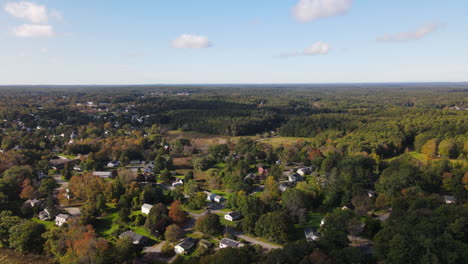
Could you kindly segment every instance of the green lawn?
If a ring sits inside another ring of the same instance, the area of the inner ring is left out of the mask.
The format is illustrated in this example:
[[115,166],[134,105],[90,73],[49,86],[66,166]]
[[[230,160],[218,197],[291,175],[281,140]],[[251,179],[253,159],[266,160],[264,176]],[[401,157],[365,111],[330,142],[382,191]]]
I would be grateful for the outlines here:
[[223,226],[224,226],[228,225],[226,226],[236,227],[238,221],[229,221],[225,219],[224,220],[224,215],[226,214],[222,213],[214,213],[220,217],[220,221]]
[[224,196],[222,197],[227,198],[228,194],[227,192],[220,190],[218,190],[214,189],[216,190],[211,190],[211,193],[215,193],[213,194]]
[[[101,217],[97,218],[97,222],[95,226],[98,235],[107,238],[111,238],[114,231],[117,230],[118,226],[114,224],[118,217],[118,209],[116,208],[116,204],[109,203],[105,215]],[[150,234],[144,227],[140,226],[136,227],[128,225],[126,227],[131,230],[138,234],[143,235],[152,239],[158,241],[155,237]],[[141,215],[141,211],[133,211],[130,215],[132,216],[137,215]]]
[[301,225],[295,225],[296,228],[316,227],[319,227],[322,219],[323,219],[324,215],[320,213],[309,212],[307,215],[307,221],[305,224]]
[[57,156],[61,156],[65,157],[69,159],[74,159],[77,157],[73,155],[63,154],[65,153],[60,153],[58,154],[57,155]]
[[184,205],[182,205],[182,209],[187,212],[190,213],[199,214],[204,212],[205,210],[205,208],[203,208],[199,210],[193,210],[189,209]]
[[41,224],[45,226],[47,230],[49,230],[58,228],[53,221],[44,221],[37,218],[32,218],[31,220],[39,224]]

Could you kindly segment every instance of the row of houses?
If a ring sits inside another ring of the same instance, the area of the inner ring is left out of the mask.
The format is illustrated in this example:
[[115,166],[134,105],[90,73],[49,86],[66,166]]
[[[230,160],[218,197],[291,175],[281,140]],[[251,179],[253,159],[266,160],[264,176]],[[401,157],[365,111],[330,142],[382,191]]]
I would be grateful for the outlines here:
[[[195,249],[197,244],[197,240],[193,238],[187,238],[178,243],[174,248],[174,250],[176,254],[187,254],[194,250]],[[224,238],[220,241],[219,248],[226,248],[230,247],[232,248],[236,248],[244,246],[244,244],[238,241],[232,239],[226,238]],[[205,240],[201,240],[200,243],[203,247],[210,247],[214,244],[210,242]]]

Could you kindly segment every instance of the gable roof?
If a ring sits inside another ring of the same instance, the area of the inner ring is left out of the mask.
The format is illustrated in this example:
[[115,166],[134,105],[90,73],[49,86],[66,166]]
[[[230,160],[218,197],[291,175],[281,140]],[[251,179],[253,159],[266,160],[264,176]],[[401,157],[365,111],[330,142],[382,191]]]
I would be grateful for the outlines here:
[[238,212],[234,211],[233,212],[229,212],[228,215],[229,215],[233,218],[238,218],[242,215]]
[[145,203],[145,204],[142,205],[142,209],[143,208],[147,209],[152,210],[150,209],[154,206],[153,205]]
[[62,219],[67,220],[70,216],[66,214],[60,214],[55,217],[58,219]]
[[144,236],[133,232],[131,231],[127,231],[119,235],[120,238],[128,237],[132,239],[134,241],[136,241],[140,243],[148,239]]
[[189,250],[194,247],[196,242],[195,239],[188,237],[190,238],[188,238],[184,240],[180,243],[175,246],[178,246],[184,249],[185,250]]
[[227,238],[223,238],[220,242],[220,244],[222,244],[226,245],[230,247],[238,247],[241,243],[237,241]]

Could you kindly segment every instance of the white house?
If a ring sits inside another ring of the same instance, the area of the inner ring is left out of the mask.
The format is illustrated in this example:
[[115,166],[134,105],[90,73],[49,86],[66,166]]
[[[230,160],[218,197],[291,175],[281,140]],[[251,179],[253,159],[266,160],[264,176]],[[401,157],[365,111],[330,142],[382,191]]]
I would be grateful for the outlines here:
[[179,178],[178,180],[172,183],[173,188],[174,187],[181,186],[183,185],[183,183],[182,179]]
[[290,174],[288,177],[289,182],[296,182],[302,180],[302,177],[297,173],[292,173],[294,174]]
[[121,234],[120,234],[119,238],[122,238],[129,237],[134,245],[140,245],[144,246],[149,242],[149,238],[139,234],[137,234],[131,231],[128,231]]
[[320,227],[324,225],[326,221],[326,219],[324,218],[321,220]]
[[175,246],[174,249],[175,253],[178,254],[186,254],[193,250],[196,244],[196,240],[192,238],[187,238],[180,243]]
[[100,177],[104,179],[110,178],[111,174],[111,172],[101,171],[96,171],[92,173],[94,174],[93,175]]
[[445,195],[443,196],[445,203],[449,204],[453,204],[456,203],[456,198],[453,196]]
[[217,195],[214,197],[214,201],[218,203],[224,202],[225,200],[225,198],[219,195]]
[[304,232],[306,239],[308,242],[315,241],[319,239],[319,234],[315,228],[305,228]]
[[65,223],[67,222],[70,217],[70,215],[64,214],[60,214],[56,216],[55,220],[55,224],[60,227],[61,226]]
[[121,162],[120,164],[120,161],[116,160],[117,161],[112,161],[107,164],[107,167],[112,168],[120,166]]
[[311,169],[306,167],[307,168],[301,168],[297,170],[297,173],[302,176],[303,176],[307,175],[311,173]]
[[224,219],[228,221],[236,221],[240,219],[241,218],[241,214],[238,212],[230,212],[224,215]]
[[50,212],[46,209],[42,210],[40,213],[39,211],[38,218],[41,220],[48,220],[52,217],[51,216]]
[[141,210],[142,213],[148,215],[153,206],[154,205],[146,204],[146,203],[142,205]]
[[225,248],[229,247],[236,248],[244,246],[245,245],[237,241],[227,238],[223,238],[220,242],[219,247],[221,248]]
[[29,204],[31,206],[29,207],[34,207],[40,205],[41,202],[37,199],[30,199],[26,201],[25,204]]

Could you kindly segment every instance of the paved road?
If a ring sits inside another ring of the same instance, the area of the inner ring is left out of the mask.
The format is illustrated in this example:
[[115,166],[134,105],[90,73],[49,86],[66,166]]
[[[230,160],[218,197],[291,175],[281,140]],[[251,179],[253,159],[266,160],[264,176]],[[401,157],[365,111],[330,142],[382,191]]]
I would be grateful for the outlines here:
[[[254,244],[259,245],[263,248],[268,251],[272,249],[282,248],[281,246],[275,245],[267,242],[261,241],[255,238],[245,235],[242,231],[231,228],[229,228],[229,232],[235,236],[249,242],[250,243]],[[197,219],[207,212],[206,210],[205,212],[197,214],[198,213],[188,213],[195,219],[192,219],[191,223],[189,222],[184,229],[187,231],[193,229],[194,224],[196,220]],[[221,213],[226,214],[227,212],[222,211],[218,210],[211,210],[212,213]]]

